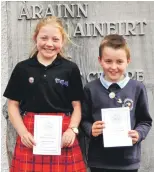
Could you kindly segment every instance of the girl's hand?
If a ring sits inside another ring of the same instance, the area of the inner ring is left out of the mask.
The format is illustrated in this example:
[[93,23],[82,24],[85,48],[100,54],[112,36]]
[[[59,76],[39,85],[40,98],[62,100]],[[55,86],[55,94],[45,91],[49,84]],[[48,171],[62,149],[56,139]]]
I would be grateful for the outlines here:
[[133,144],[135,144],[139,139],[139,133],[135,130],[130,130],[128,133],[129,135],[132,139]]
[[103,130],[105,127],[105,123],[102,121],[97,121],[93,123],[92,128],[92,136],[96,137],[100,135],[101,133],[102,135]]
[[71,147],[73,144],[75,140],[76,136],[76,135],[71,128],[69,128],[63,133],[62,140],[62,148],[65,147]]
[[21,137],[21,141],[26,147],[31,148],[36,145],[36,144],[33,137],[31,133],[27,131],[28,132],[24,133]]

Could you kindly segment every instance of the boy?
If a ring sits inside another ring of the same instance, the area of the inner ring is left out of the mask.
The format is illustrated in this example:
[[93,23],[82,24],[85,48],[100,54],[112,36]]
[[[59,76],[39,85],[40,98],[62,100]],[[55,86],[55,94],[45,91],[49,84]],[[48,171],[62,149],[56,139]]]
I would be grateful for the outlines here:
[[[82,106],[82,119],[81,126],[90,140],[88,152],[88,164],[92,172],[137,172],[139,168],[140,164],[141,148],[141,141],[145,139],[150,129],[152,124],[152,120],[148,111],[147,96],[146,90],[144,86],[141,82],[134,80],[130,79],[126,73],[127,66],[130,62],[130,52],[126,42],[124,38],[119,35],[115,34],[106,36],[100,45],[99,50],[99,55],[98,59],[103,71],[99,79],[97,79],[89,83],[85,86],[84,91],[85,97]],[[131,129],[128,134],[132,139],[133,146],[128,147],[119,147],[105,148],[103,144],[103,134],[102,134],[105,124],[101,119],[101,109],[106,108],[117,108],[119,107],[129,107],[130,111]]]

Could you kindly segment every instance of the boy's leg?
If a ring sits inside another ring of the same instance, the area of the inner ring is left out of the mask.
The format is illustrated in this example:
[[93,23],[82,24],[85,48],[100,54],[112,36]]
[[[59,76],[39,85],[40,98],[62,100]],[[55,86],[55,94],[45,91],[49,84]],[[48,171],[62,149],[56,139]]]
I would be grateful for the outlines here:
[[94,167],[90,168],[90,171],[93,172],[105,172],[105,170],[100,168],[92,168]]
[[138,172],[138,170],[105,170],[102,172]]
[[110,170],[97,168],[90,168],[91,172],[138,172],[138,170]]
[[106,170],[103,172],[138,172],[138,170]]
[[114,172],[138,172],[138,170],[119,170],[121,171],[118,170]]

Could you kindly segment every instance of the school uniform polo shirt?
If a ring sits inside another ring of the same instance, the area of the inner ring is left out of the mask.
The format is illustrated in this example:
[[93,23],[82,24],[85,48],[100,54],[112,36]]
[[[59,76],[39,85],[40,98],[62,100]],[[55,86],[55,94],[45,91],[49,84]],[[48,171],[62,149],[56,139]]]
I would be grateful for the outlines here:
[[10,99],[21,102],[20,103],[22,111],[33,112],[72,112],[73,108],[71,102],[74,101],[82,101],[83,92],[82,81],[81,82],[80,72],[76,64],[62,57],[58,54],[57,58],[50,65],[46,66],[42,65],[37,59],[37,55],[36,54],[31,58],[18,63],[13,71],[10,79],[6,89],[4,93],[4,96]]

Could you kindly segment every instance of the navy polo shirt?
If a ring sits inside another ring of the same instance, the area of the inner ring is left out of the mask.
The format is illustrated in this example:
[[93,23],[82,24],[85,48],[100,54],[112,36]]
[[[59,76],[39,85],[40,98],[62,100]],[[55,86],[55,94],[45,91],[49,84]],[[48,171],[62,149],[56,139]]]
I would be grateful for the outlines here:
[[57,58],[50,65],[46,66],[40,63],[37,59],[37,55],[36,54],[31,58],[18,63],[14,69],[6,89],[4,93],[4,96],[10,99],[15,100],[20,102],[21,107],[22,111],[33,112],[72,112],[73,108],[71,102],[74,101],[81,101],[83,96],[83,88],[79,69],[75,63],[68,60],[62,57],[58,54]]

